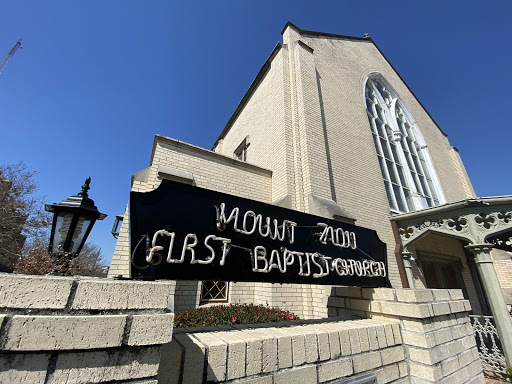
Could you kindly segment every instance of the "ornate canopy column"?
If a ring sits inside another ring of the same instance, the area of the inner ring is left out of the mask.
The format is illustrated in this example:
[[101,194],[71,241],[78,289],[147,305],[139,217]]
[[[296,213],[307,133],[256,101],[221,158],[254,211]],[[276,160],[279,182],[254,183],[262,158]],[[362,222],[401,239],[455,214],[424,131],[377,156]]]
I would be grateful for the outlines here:
[[[455,238],[469,244],[465,248],[473,255],[475,267],[478,273],[482,287],[494,318],[507,364],[512,366],[512,322],[498,279],[491,255],[492,247],[512,251],[512,196],[472,199],[394,216],[390,218],[397,224],[404,249],[408,246],[430,233],[436,233]],[[411,257],[410,252],[403,252],[404,264],[406,274],[411,288],[412,273],[410,261]]]
[[415,284],[412,270],[412,266],[411,261],[414,260],[413,257],[413,253],[408,251],[405,248],[403,252],[402,251],[402,256],[406,275],[408,284],[409,284],[409,288],[413,289],[415,288]]
[[482,286],[487,298],[488,303],[493,314],[495,322],[503,349],[507,364],[507,366],[512,366],[512,321],[505,302],[498,280],[491,255],[491,250],[493,246],[489,244],[472,244],[465,247],[471,252],[474,258],[474,262],[481,280]]

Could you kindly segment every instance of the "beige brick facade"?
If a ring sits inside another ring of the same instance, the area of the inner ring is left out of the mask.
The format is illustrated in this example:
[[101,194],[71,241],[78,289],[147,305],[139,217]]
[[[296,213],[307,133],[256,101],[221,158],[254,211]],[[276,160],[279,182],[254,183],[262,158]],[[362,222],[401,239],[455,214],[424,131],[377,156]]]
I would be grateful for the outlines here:
[[[375,230],[387,246],[390,283],[397,288],[403,287],[403,269],[397,257],[397,241],[390,222],[391,213],[366,111],[364,90],[367,77],[378,72],[390,84],[408,108],[421,132],[443,194],[443,202],[453,202],[475,197],[474,191],[458,152],[450,143],[447,137],[371,39],[357,38],[303,31],[288,23],[283,32],[283,43],[277,45],[210,151],[161,136],[155,136],[150,166],[132,177],[132,191],[147,191],[157,188],[162,178],[169,178],[201,187],[263,202],[276,204],[303,212],[324,216],[312,202],[315,197],[326,199],[340,207],[356,220],[357,225]],[[326,301],[331,287],[292,285],[273,285],[265,283],[230,283],[229,302],[266,304],[285,308],[304,318],[327,317]],[[460,260],[466,292],[475,312],[481,312],[476,289],[466,263],[466,258],[461,241],[440,236],[428,236],[411,247],[412,252],[425,252],[448,256]],[[128,216],[126,212],[108,276],[130,275],[129,259]],[[177,310],[199,305],[200,282],[177,282],[174,305]],[[235,160],[233,155],[244,141],[247,146],[247,162]],[[426,285],[416,264],[412,266],[418,288]]]
[[512,314],[512,253],[499,250],[493,250],[493,256],[494,264],[499,281],[500,285],[502,289],[505,300],[509,310]]

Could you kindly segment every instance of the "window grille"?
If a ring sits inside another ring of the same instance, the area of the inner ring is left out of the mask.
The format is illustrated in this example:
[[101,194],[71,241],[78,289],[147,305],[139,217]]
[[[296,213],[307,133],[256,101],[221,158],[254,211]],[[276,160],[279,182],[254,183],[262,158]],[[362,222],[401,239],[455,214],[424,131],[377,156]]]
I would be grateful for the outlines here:
[[371,78],[366,82],[365,93],[365,99],[368,117],[389,204],[392,211],[399,212],[407,212],[441,204],[444,200],[439,183],[429,157],[426,146],[422,144],[421,134],[406,107],[390,86],[380,76]]
[[201,299],[201,303],[220,302],[228,302],[228,287],[229,283],[221,281],[202,281]]

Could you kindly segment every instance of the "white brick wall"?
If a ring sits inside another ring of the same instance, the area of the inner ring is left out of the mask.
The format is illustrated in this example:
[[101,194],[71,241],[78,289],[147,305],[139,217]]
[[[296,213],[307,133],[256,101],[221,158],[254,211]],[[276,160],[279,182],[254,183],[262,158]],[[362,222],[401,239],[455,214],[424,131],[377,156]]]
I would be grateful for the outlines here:
[[[216,148],[217,154],[174,140],[157,136],[154,143],[151,164],[147,174],[139,175],[133,183],[133,190],[150,190],[159,186],[158,166],[162,165],[193,174],[196,185],[202,187],[266,202],[275,202],[287,196],[291,198],[293,209],[311,213],[308,197],[313,194],[335,201],[357,219],[356,224],[376,230],[381,240],[387,244],[390,280],[393,286],[402,287],[395,255],[395,240],[389,220],[390,211],[367,117],[363,93],[366,77],[373,72],[380,72],[397,92],[413,115],[423,135],[448,202],[474,197],[474,192],[458,153],[394,70],[371,41],[303,34],[292,26],[288,26],[283,33],[283,45],[276,48],[263,72],[219,141]],[[302,310],[303,317],[325,317],[326,287],[305,287],[271,286],[267,284],[233,285],[231,293],[234,302],[266,302],[296,311]],[[124,220],[109,276],[127,274],[129,270],[127,224]],[[245,164],[232,159],[233,153],[247,136],[250,143]],[[298,291],[302,297],[302,307],[295,298]]]
[[509,311],[512,311],[512,253],[496,249],[491,252],[492,253],[494,265],[498,278],[501,287],[503,292],[506,304],[508,305]]
[[[191,173],[196,186],[263,202],[270,203],[271,195],[272,171],[252,165],[197,147],[165,137],[157,135],[154,142],[151,164],[144,177],[133,177],[132,191],[141,192],[149,191],[157,188],[161,181],[158,175],[159,165]],[[125,211],[123,220],[108,276],[113,277],[118,275],[129,276],[130,272],[129,253],[129,238],[128,234],[129,220],[128,211]]]
[[[451,147],[446,137],[434,123],[389,64],[370,41],[355,41],[337,38],[302,36],[290,26],[284,31],[284,46],[272,61],[271,68],[223,139],[221,152],[229,156],[248,134],[251,138],[248,159],[277,173],[286,164],[285,173],[294,175],[293,179],[278,185],[273,179],[273,200],[287,194],[292,196],[295,209],[308,211],[307,194],[314,193],[327,198],[334,197],[337,202],[358,220],[357,224],[376,229],[381,239],[387,243],[390,266],[390,278],[394,286],[401,286],[394,254],[394,239],[388,218],[390,213],[367,118],[363,95],[364,81],[367,75],[374,72],[381,72],[398,92],[414,116],[425,138],[448,201],[453,201],[475,196],[458,154]],[[286,153],[287,161],[275,156],[277,152],[264,150],[272,147],[272,141],[281,143],[280,155]],[[296,42],[300,39],[314,51]],[[333,172],[329,176],[328,161]],[[329,154],[327,159],[326,152],[326,143]],[[333,182],[330,186],[330,176]]]
[[[243,138],[249,135],[254,143],[262,144],[261,148],[249,148],[259,165],[274,170],[286,164],[288,173],[294,176],[292,180],[288,179],[286,194],[291,195],[294,209],[308,211],[307,194],[314,193],[327,198],[332,198],[357,219],[357,224],[376,230],[388,247],[389,277],[393,286],[400,287],[401,283],[395,258],[395,240],[389,221],[390,212],[367,117],[363,94],[365,77],[374,72],[382,73],[399,94],[415,118],[427,144],[448,202],[474,197],[474,192],[458,154],[451,146],[447,139],[389,64],[370,40],[363,41],[307,35],[301,36],[292,26],[284,30],[284,46],[275,58],[267,75],[223,138],[222,153],[231,154]],[[281,141],[284,136],[287,140],[281,149],[287,153],[287,162],[275,163],[274,152],[259,153],[269,142],[269,136]],[[282,122],[281,106],[288,107],[284,112],[287,125],[283,127],[257,119],[250,119],[255,114],[262,114],[274,122]],[[285,96],[285,103],[271,99],[267,105],[262,100],[266,94]],[[283,287],[281,302],[290,302]],[[281,108],[269,108],[269,103],[277,103]],[[277,186],[273,183],[273,201],[278,196],[274,191]],[[310,295],[305,294],[303,299],[306,306]],[[306,44],[297,44],[298,39]],[[315,313],[322,312],[318,307]]]

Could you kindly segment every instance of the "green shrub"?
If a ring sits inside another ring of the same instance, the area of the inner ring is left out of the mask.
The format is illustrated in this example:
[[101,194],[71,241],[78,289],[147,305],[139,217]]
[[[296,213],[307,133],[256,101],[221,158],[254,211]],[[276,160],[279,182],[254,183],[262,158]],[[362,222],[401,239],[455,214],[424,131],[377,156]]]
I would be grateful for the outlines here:
[[262,305],[246,304],[231,304],[197,308],[180,312],[175,315],[175,327],[179,328],[190,327],[201,327],[225,325],[277,322],[293,320],[299,318],[291,312]]
[[512,367],[507,367],[506,372],[507,378],[510,383],[512,383]]

